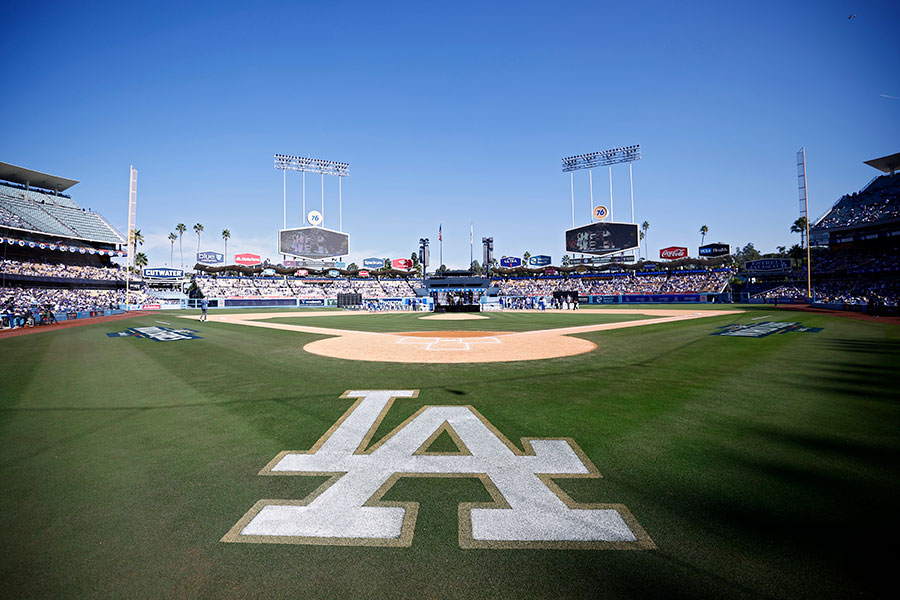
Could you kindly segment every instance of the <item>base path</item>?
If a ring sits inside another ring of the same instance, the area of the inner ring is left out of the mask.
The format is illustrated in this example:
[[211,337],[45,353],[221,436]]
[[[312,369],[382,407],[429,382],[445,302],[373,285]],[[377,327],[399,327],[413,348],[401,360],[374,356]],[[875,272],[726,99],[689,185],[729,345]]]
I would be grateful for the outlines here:
[[[269,322],[273,318],[321,318],[330,316],[365,315],[377,318],[379,314],[337,312],[315,313],[233,313],[210,316],[210,321],[330,336],[306,344],[303,349],[312,354],[350,360],[405,363],[480,363],[537,360],[570,356],[588,352],[596,348],[596,344],[571,335],[591,332],[643,326],[693,319],[742,313],[742,310],[715,310],[633,308],[635,309],[583,309],[576,312],[562,311],[545,311],[563,314],[630,314],[648,317],[640,320],[519,332],[473,331],[426,331],[387,333],[347,330]],[[198,316],[183,316],[188,319],[198,319]]]

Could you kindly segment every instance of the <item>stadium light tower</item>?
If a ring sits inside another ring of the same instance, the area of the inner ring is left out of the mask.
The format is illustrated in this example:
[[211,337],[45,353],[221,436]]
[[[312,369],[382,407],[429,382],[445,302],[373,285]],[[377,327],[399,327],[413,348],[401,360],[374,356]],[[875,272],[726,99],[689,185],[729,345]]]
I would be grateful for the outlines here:
[[320,159],[279,154],[274,155],[274,167],[285,171],[284,182],[284,196],[283,205],[284,219],[283,228],[286,228],[286,170],[298,171],[303,173],[303,199],[301,223],[306,220],[305,193],[305,175],[307,172],[322,174],[322,216],[324,225],[324,175],[332,175],[338,177],[339,189],[339,231],[343,232],[342,223],[342,191],[341,178],[350,176],[349,164],[340,162]]
[[493,237],[482,237],[483,251],[483,267],[485,275],[489,275],[491,266],[494,256]]
[[630,188],[632,215],[630,222],[634,223],[634,205],[632,163],[641,158],[641,150],[640,145],[633,145],[624,147],[567,157],[562,159],[562,173],[570,172],[572,205],[572,227],[575,228],[574,189],[574,171],[588,169],[589,171],[591,202],[591,211],[593,211],[592,176],[593,167],[608,166],[610,177],[610,212],[612,216],[612,188],[611,165],[625,163],[629,163]]
[[429,247],[430,243],[429,238],[419,238],[419,261],[422,266],[422,273],[423,277],[427,276],[427,268],[430,261],[430,252]]

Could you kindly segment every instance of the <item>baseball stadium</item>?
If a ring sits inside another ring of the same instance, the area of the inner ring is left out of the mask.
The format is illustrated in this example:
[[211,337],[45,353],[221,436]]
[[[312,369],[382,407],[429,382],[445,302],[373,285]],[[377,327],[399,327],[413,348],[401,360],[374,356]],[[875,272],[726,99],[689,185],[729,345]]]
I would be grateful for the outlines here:
[[900,525],[900,154],[896,149],[898,94],[882,65],[897,49],[895,7],[862,5],[859,18],[833,6],[781,7],[793,25],[743,4],[674,12],[667,5],[542,7],[301,5],[78,8],[54,3],[5,8],[5,34],[7,122],[0,169],[0,598],[405,599],[894,598],[889,532]]
[[875,162],[887,171],[812,224],[809,238],[822,240],[809,271],[814,293],[807,297],[803,256],[747,260],[711,245],[717,256],[626,263],[598,250],[581,264],[527,266],[519,259],[492,260],[490,239],[483,246],[486,270],[429,273],[426,244],[410,259],[366,259],[367,268],[351,270],[312,256],[276,265],[204,264],[185,270],[117,265],[111,259],[135,254],[135,241],[61,191],[69,180],[6,164],[2,173],[3,417],[4,586],[7,597],[594,597],[816,597],[878,596],[889,563],[882,539],[895,519],[900,327],[896,316],[900,187],[895,155]]

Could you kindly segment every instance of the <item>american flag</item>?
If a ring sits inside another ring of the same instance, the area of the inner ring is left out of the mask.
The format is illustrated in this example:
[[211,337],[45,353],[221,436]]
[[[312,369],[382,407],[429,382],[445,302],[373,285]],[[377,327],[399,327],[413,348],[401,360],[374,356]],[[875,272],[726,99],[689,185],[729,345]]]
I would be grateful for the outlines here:
[[439,235],[438,237],[439,241],[442,241],[442,225],[443,224],[439,225]]

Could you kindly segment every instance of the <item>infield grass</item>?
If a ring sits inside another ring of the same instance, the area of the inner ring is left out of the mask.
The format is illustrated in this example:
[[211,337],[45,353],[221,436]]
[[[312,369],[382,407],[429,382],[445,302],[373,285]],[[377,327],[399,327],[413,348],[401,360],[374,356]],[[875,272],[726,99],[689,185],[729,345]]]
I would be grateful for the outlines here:
[[[591,353],[551,360],[494,364],[420,365],[345,361],[305,353],[301,347],[321,335],[179,319],[172,312],[0,340],[0,527],[3,533],[0,596],[11,598],[799,598],[890,597],[893,554],[883,545],[897,528],[900,451],[900,327],[766,307],[734,315],[583,334],[599,347]],[[353,403],[339,396],[349,389],[419,389],[419,398],[397,400],[374,436],[379,439],[425,404],[471,404],[515,444],[523,437],[573,437],[605,478],[557,481],[575,501],[624,503],[660,548],[652,551],[542,550],[461,550],[457,540],[457,504],[490,499],[477,479],[402,479],[384,499],[421,502],[412,547],[388,548],[220,543],[220,539],[259,498],[303,498],[325,480],[320,477],[264,477],[256,475],[279,451],[309,449]],[[721,325],[762,320],[798,322],[823,331],[743,339],[710,335]],[[105,336],[128,327],[157,325],[159,320],[198,330],[201,340],[171,342]],[[418,321],[446,328],[496,329],[486,321]],[[402,315],[347,317],[354,328],[371,318],[370,328]],[[321,320],[329,328],[343,316]]]

